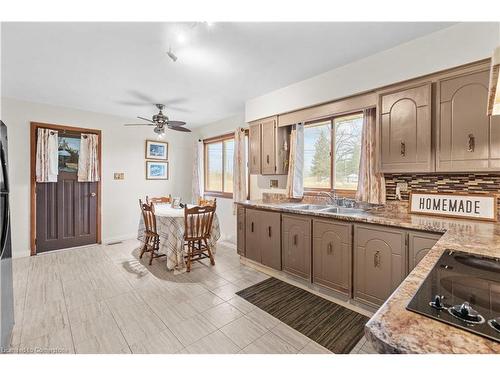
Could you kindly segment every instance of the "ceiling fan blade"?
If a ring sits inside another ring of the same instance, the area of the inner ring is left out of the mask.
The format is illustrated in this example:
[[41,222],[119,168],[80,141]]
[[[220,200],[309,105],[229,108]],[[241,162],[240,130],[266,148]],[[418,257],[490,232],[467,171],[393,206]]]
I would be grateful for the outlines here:
[[155,126],[152,124],[124,124],[124,126]]
[[184,126],[186,123],[187,122],[179,121],[167,121],[167,125],[177,127]]
[[168,126],[167,125],[168,129],[176,131],[187,132],[191,132],[191,130],[187,128],[179,126]]
[[142,101],[149,103],[155,103],[155,100],[147,95],[136,90],[130,90],[129,93],[133,96]]
[[150,122],[154,124],[154,123],[155,122],[150,119],[145,118],[140,116],[137,116],[137,118]]

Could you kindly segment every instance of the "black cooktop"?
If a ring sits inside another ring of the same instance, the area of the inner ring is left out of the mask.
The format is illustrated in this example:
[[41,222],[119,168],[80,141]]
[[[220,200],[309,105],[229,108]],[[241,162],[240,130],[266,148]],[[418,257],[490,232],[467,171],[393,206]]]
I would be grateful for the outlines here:
[[443,254],[407,306],[408,310],[412,311],[499,342],[500,342],[500,258],[487,257],[453,250],[446,250]]

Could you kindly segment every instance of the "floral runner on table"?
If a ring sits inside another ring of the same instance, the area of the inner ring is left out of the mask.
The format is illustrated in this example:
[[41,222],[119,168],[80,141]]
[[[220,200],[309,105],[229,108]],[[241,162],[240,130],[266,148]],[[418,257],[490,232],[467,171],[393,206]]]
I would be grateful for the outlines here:
[[[177,209],[171,208],[170,204],[158,204],[154,206],[157,225],[157,230],[160,237],[159,253],[166,255],[167,264],[167,269],[182,272],[186,270],[184,258],[185,253],[184,248],[184,209]],[[212,236],[209,242],[212,251],[215,255],[216,249],[216,243],[220,237],[220,229],[217,215],[215,214],[212,226]],[[143,218],[141,214],[138,229],[138,240],[143,241],[145,228]]]

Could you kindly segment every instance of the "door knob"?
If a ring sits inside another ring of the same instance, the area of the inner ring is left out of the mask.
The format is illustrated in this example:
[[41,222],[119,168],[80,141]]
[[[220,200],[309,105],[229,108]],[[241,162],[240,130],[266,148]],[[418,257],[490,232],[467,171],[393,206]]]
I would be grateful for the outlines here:
[[90,195],[91,197],[95,197],[96,195],[95,191],[94,193],[93,191]]

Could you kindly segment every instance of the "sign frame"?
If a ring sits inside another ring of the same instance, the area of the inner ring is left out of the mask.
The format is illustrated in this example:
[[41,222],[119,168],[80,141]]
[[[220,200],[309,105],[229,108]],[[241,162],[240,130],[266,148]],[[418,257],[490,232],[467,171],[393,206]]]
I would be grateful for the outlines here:
[[[493,222],[498,222],[498,194],[492,193],[484,193],[452,192],[437,192],[415,191],[411,191],[409,195],[409,199],[408,214],[414,214],[431,216],[446,217],[458,219],[475,220]],[[438,212],[427,212],[415,211],[412,205],[412,196],[416,194],[423,195],[430,195],[451,196],[449,195],[464,197],[474,197],[491,198],[493,202],[494,209],[493,218],[487,217],[480,217],[461,215],[455,215],[446,213]]]

